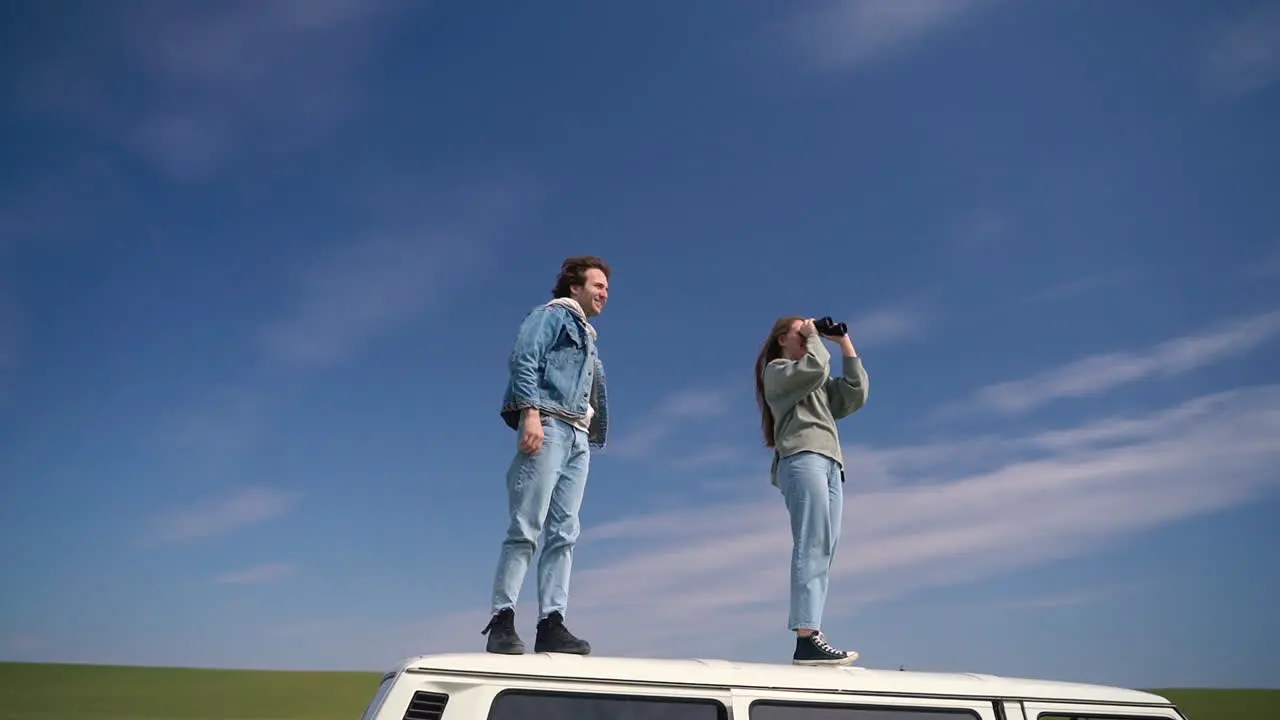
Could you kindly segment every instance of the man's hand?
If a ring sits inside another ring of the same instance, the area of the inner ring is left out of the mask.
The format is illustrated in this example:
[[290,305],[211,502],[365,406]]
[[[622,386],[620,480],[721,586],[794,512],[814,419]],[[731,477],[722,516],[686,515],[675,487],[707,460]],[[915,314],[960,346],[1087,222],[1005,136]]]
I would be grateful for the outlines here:
[[543,443],[544,435],[539,412],[537,408],[527,408],[522,415],[521,428],[518,443],[519,450],[530,455],[536,455]]

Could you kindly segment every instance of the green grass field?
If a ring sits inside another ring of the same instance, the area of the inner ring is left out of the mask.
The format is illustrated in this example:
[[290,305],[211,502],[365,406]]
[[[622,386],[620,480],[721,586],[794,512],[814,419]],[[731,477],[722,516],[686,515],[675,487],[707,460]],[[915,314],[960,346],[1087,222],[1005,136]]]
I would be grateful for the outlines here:
[[1280,719],[1280,690],[1158,689],[1150,690],[1168,698],[1192,720],[1249,720]]
[[[0,663],[0,720],[358,720],[377,683],[379,674],[359,672],[307,672],[220,670]],[[1155,691],[1177,702],[1192,720],[1264,720],[1280,717],[1280,690],[1210,690],[1176,689]]]

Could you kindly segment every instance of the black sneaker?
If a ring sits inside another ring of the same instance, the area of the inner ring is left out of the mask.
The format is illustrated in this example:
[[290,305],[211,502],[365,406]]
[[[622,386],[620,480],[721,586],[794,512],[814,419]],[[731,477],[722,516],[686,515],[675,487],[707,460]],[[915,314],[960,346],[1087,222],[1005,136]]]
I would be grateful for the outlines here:
[[535,648],[535,653],[563,653],[583,655],[589,655],[591,650],[588,642],[576,637],[568,630],[564,624],[563,616],[558,612],[554,612],[546,618],[540,621],[537,625]]
[[486,651],[490,653],[514,655],[524,654],[525,650],[525,645],[516,632],[514,625],[514,610],[510,608],[504,608],[493,615],[487,626],[481,632],[488,635]]
[[800,665],[851,665],[858,657],[858,652],[838,650],[830,645],[820,631],[806,637],[796,636],[796,647],[793,657],[793,664]]

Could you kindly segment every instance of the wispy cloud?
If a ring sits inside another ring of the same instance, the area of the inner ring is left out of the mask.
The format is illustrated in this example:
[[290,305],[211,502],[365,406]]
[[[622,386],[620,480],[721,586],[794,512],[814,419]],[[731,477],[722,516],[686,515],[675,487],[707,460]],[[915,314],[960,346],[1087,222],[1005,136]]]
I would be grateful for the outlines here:
[[5,261],[5,250],[0,247],[0,408],[4,405],[6,399],[14,384],[14,377],[19,367],[25,332],[23,325],[23,317],[19,310],[15,295],[10,286],[11,275]]
[[994,4],[994,0],[833,0],[809,8],[790,22],[788,29],[797,48],[823,69],[847,71],[858,70],[909,51],[927,37],[953,27]]
[[903,306],[899,307],[877,309],[855,317],[848,322],[851,337],[856,347],[883,346],[920,339],[927,327],[927,319],[922,311],[914,307]]
[[1211,395],[1192,400],[1173,408],[1154,412],[1139,418],[1103,418],[1079,427],[1044,431],[1033,435],[1012,437],[992,434],[931,443],[923,446],[912,445],[889,448],[876,448],[859,444],[847,445],[844,449],[849,465],[857,468],[859,486],[871,489],[937,484],[955,475],[979,471],[983,468],[1016,457],[1045,458],[1083,448],[1095,449],[1118,443],[1147,442],[1165,433],[1188,430],[1191,426],[1221,411],[1221,404],[1226,396]]
[[265,401],[262,395],[237,385],[227,385],[211,389],[197,404],[165,414],[161,419],[153,447],[159,451],[172,451],[191,461],[190,465],[205,476],[225,478],[237,473],[237,464],[245,450],[262,438],[270,426]]
[[455,177],[449,189],[443,179],[403,179],[374,181],[352,201],[367,219],[352,239],[335,241],[298,257],[282,281],[285,298],[279,310],[261,320],[253,336],[256,352],[237,378],[208,388],[201,398],[159,418],[156,447],[173,453],[185,476],[207,478],[224,486],[238,479],[247,454],[269,440],[281,375],[296,380],[354,359],[372,343],[447,305],[461,284],[474,280],[499,244],[498,237],[526,218],[537,199],[536,183],[513,174],[477,180]]
[[[85,152],[70,156],[54,152],[45,164],[24,172],[24,183],[6,189],[0,200],[0,265],[4,262],[3,251],[21,246],[58,250],[80,247],[91,242],[129,207],[135,196],[123,172],[100,154]],[[93,197],[94,203],[84,203],[85,196]]]
[[225,573],[214,578],[212,583],[221,585],[254,584],[274,581],[294,573],[297,568],[293,564],[276,562],[258,565],[244,570]]
[[1032,301],[1058,300],[1077,297],[1090,292],[1094,292],[1135,280],[1141,275],[1142,271],[1134,268],[1119,268],[1062,281],[1040,289],[1030,295],[1028,299]]
[[947,416],[978,410],[984,410],[1010,415],[1022,413],[1056,400],[1092,396],[1125,384],[1157,377],[1173,377],[1247,352],[1280,334],[1280,311],[1272,311],[1237,320],[1220,323],[1196,333],[1168,340],[1141,351],[1115,352],[1088,356],[1028,378],[981,387],[967,403],[942,408],[939,415]]
[[[410,3],[351,0],[304,2],[297,0],[231,0],[197,6],[142,0],[92,10],[91,21],[67,27],[33,72],[25,97],[39,107],[88,124],[122,146],[138,151],[172,178],[197,179],[220,170],[227,161],[246,151],[267,152],[295,149],[327,135],[360,106],[360,79],[375,52],[378,40],[396,14]],[[97,62],[98,57],[118,58],[128,65],[125,73],[113,74],[115,65]],[[124,81],[131,86],[128,94],[114,91]]]
[[1211,89],[1231,97],[1240,97],[1269,87],[1280,79],[1280,5],[1273,3],[1259,3],[1244,13],[1215,24],[1207,32],[1207,48],[1201,68],[1201,79]]
[[244,527],[265,522],[283,516],[295,507],[297,495],[266,487],[252,487],[232,492],[220,497],[208,498],[189,507],[174,510],[159,518],[153,525],[153,535],[156,540],[164,542],[175,542],[195,540],[226,534]]
[[[865,487],[861,456],[851,461],[842,546],[835,563],[828,615],[837,618],[867,604],[886,601],[932,587],[968,583],[1056,560],[1101,550],[1134,533],[1252,502],[1280,488],[1275,468],[1280,461],[1280,384],[1207,395],[1149,415],[1109,419],[1027,435],[878,449],[891,467],[909,468],[929,481]],[[575,627],[598,638],[598,653],[665,654],[677,640],[684,654],[725,655],[754,628],[774,633],[785,621],[790,536],[782,500],[760,480],[761,492],[717,504],[623,518],[584,530],[583,541],[596,543],[595,562],[576,571],[572,612]],[[470,640],[478,617],[460,614],[435,621],[430,643],[441,650]],[[957,446],[966,457],[963,464],[953,463]],[[632,622],[639,613],[647,619],[642,626]]]
[[[753,417],[756,410],[750,384],[733,383],[724,385],[685,389],[666,396],[609,444],[608,451],[621,457],[658,459],[669,469],[677,471],[701,470],[717,466],[732,467],[744,459],[759,459],[740,445],[725,443],[702,444],[695,450],[673,454],[659,451],[672,438],[704,421],[724,417],[734,409],[736,403],[748,404]],[[848,320],[851,335],[856,347],[883,346],[919,338],[927,326],[926,315],[920,310],[908,304],[896,307],[876,309]]]
[[979,209],[957,220],[950,233],[950,242],[966,251],[993,249],[1003,243],[1009,233],[1013,221],[1007,214],[989,209]]
[[[24,181],[11,184],[0,197],[0,404],[15,384],[22,356],[27,350],[30,309],[18,292],[16,280],[22,276],[31,257],[39,253],[87,245],[114,219],[128,200],[128,191],[121,175],[92,153],[79,153],[72,157],[58,155],[46,166],[19,170]],[[84,203],[84,197],[94,197],[94,203]]]
[[669,464],[672,470],[687,472],[701,470],[707,468],[732,466],[750,457],[741,446],[728,443],[713,443],[691,453],[674,457]]
[[1258,262],[1250,265],[1246,271],[1249,276],[1255,278],[1269,278],[1280,276],[1280,249],[1263,258]]
[[377,236],[335,248],[303,264],[292,281],[297,292],[291,310],[265,326],[260,337],[266,354],[271,359],[288,366],[307,368],[329,365],[345,360],[359,347],[426,308],[431,300],[447,296],[458,277],[455,270],[475,257],[464,238],[432,235],[429,230],[394,236]]
[[640,418],[630,430],[610,442],[608,451],[623,457],[640,457],[653,453],[663,441],[690,424],[723,416],[730,410],[733,394],[732,389],[725,387],[687,389],[670,394],[664,398],[649,412]]
[[1142,587],[1142,583],[1121,583],[1095,587],[1090,587],[1038,596],[1027,599],[1016,599],[1007,604],[1014,606],[1053,610],[1054,609],[1071,608],[1098,603],[1121,595],[1130,593]]
[[295,369],[314,369],[342,362],[374,339],[422,313],[450,295],[471,278],[493,248],[499,231],[509,229],[529,213],[538,193],[533,183],[521,177],[477,182],[455,181],[459,187],[435,192],[431,184],[407,183],[414,191],[411,199],[405,183],[387,187],[387,197],[378,198],[372,210],[382,217],[352,241],[330,247],[300,260],[288,282],[292,296],[288,310],[267,323],[259,336],[268,362]]

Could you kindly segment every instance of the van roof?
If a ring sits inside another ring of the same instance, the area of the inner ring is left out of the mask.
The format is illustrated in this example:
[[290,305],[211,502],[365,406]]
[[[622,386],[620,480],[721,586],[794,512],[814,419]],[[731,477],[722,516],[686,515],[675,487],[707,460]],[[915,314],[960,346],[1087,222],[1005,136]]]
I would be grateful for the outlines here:
[[1045,699],[1122,704],[1171,705],[1167,699],[1151,693],[1109,686],[1042,680],[1011,678],[983,674],[904,671],[857,667],[816,667],[707,659],[653,659],[540,653],[515,656],[485,653],[419,655],[405,661],[401,668],[407,671],[491,676],[549,678],[582,682],[620,682],[663,685],[764,688],[847,693],[889,693],[908,696],[962,697],[993,697],[1009,699]]

